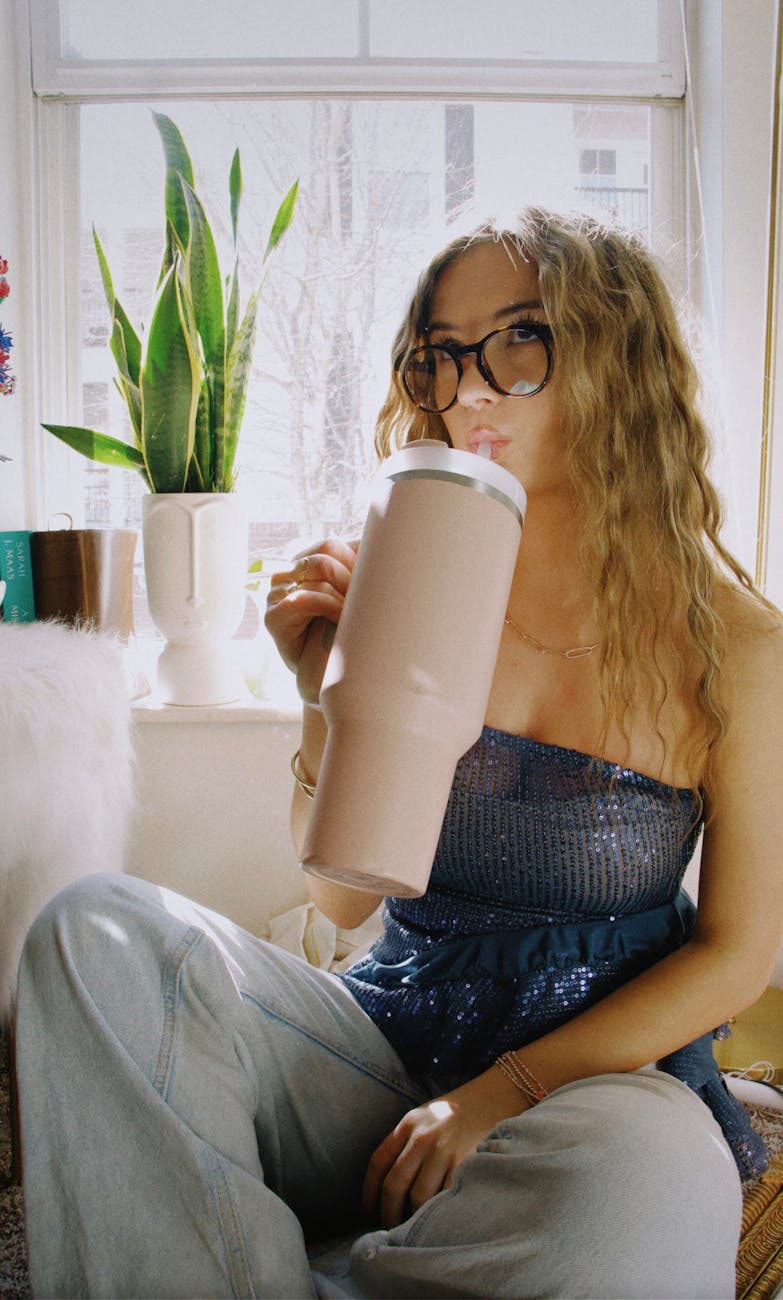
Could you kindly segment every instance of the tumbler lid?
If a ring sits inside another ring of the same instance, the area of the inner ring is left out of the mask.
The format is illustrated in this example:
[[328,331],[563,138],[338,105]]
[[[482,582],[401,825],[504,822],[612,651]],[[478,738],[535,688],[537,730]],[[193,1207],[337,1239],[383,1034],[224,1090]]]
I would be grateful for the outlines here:
[[408,478],[423,478],[447,480],[469,487],[494,497],[514,513],[522,527],[526,506],[526,496],[523,486],[508,470],[489,459],[471,452],[454,449],[435,439],[420,439],[407,444],[384,461],[380,470],[380,475],[394,482]]

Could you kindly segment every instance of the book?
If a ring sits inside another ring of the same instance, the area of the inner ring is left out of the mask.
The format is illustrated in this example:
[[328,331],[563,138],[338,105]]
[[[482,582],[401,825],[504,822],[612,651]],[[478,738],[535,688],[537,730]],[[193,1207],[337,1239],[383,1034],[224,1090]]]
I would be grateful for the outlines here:
[[17,623],[36,621],[30,538],[30,532],[23,530],[0,531],[0,578],[6,585],[2,609],[4,621]]

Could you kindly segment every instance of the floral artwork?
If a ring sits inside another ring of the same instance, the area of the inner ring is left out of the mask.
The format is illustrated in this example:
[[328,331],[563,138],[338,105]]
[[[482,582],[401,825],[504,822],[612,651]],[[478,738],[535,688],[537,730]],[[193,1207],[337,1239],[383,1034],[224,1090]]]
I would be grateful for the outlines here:
[[[14,391],[16,381],[10,366],[10,352],[12,345],[12,335],[0,324],[0,395],[10,396]],[[7,277],[9,267],[6,259],[0,256],[0,305],[10,295],[10,287]]]

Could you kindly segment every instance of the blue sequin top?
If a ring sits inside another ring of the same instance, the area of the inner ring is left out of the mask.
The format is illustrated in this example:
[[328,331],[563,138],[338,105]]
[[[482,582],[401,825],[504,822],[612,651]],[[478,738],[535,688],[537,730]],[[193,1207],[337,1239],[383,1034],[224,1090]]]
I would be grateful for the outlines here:
[[[458,763],[426,895],[419,898],[388,898],[384,910],[384,932],[369,954],[342,975],[347,986],[391,1042],[411,1072],[435,1092],[447,1090],[485,1070],[502,1052],[523,1046],[580,1012],[688,940],[696,909],[679,887],[701,830],[693,791],[669,786],[643,774],[570,750],[487,727]],[[745,1110],[727,1092],[713,1059],[710,1034],[658,1064],[699,1091],[724,1129],[743,1177],[754,1177],[768,1164],[765,1148],[749,1125]]]

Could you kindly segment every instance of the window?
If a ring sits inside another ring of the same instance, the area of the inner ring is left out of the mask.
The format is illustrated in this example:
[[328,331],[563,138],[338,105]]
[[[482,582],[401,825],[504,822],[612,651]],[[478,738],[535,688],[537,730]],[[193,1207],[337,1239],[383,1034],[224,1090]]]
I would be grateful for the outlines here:
[[[199,23],[200,0],[136,3],[131,20],[119,0],[32,0],[35,74],[46,153],[59,158],[43,221],[67,241],[75,235],[82,253],[64,308],[72,323],[63,375],[44,396],[43,419],[63,421],[66,390],[71,393],[69,417],[130,439],[124,406],[114,389],[105,304],[90,231],[94,222],[106,251],[118,296],[134,324],[147,321],[162,250],[163,156],[150,108],[169,113],[182,129],[210,215],[228,261],[227,173],[235,144],[241,149],[245,186],[239,233],[246,294],[277,201],[298,175],[301,189],[295,220],[271,265],[262,296],[256,359],[238,457],[239,486],[251,512],[251,555],[273,554],[326,531],[354,532],[361,521],[374,464],[371,430],[387,386],[390,344],[419,271],[438,246],[487,215],[508,216],[523,203],[607,210],[668,251],[682,241],[682,75],[677,12],[669,0],[579,1],[485,0],[480,23],[469,0],[395,0],[290,0],[285,23],[267,0],[232,0]],[[137,526],[141,483],[132,475],[95,469],[66,452],[70,511],[89,525]]]
[[582,176],[600,178],[609,177],[615,178],[617,167],[616,149],[597,149],[593,148],[582,150],[580,154],[580,163],[579,168]]

